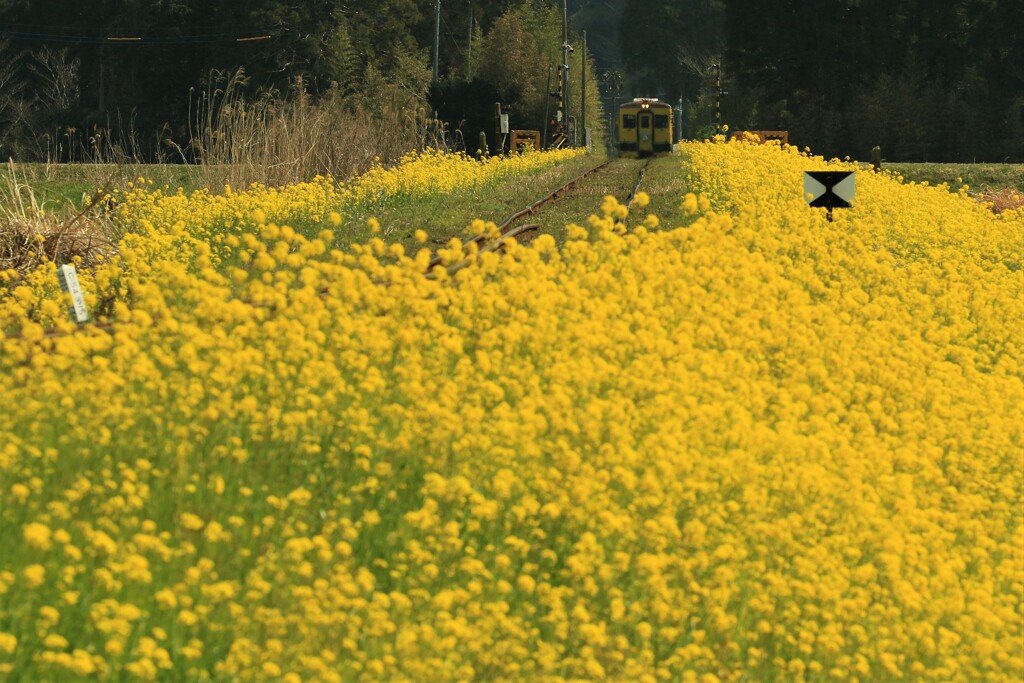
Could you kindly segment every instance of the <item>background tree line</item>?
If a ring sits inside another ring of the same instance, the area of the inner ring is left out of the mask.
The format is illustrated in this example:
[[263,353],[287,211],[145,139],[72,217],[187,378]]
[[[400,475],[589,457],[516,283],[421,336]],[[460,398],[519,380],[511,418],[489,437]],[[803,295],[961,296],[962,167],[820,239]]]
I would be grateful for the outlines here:
[[619,23],[624,60],[637,89],[654,91],[675,102],[681,97],[687,106],[690,132],[708,129],[714,98],[712,63],[722,64],[723,118],[732,128],[789,129],[792,142],[827,155],[867,157],[872,146],[880,145],[889,160],[924,161],[1024,161],[1024,2],[1017,0],[818,0],[812,3],[797,0],[627,0]]
[[[493,105],[498,100],[513,114],[512,127],[542,128],[547,70],[561,61],[561,15],[553,2],[538,0],[442,0],[439,80],[432,84],[431,71],[435,21],[435,3],[411,0],[293,2],[288,0],[131,0],[0,0],[0,155],[25,160],[93,159],[114,142],[137,157],[193,160],[202,151],[197,132],[225,107],[212,102],[231,85],[233,94],[248,100],[301,97],[324,106],[346,108],[371,121],[385,109],[415,112],[421,119],[438,110],[450,125],[449,136],[460,123],[472,152],[478,142],[467,120],[487,133],[493,147]],[[598,121],[597,78],[592,77],[589,110]],[[582,52],[573,55],[573,71],[578,83]]]
[[[245,77],[231,80],[236,95],[250,102],[295,100],[349,112],[346,127],[360,120],[428,121],[437,111],[453,141],[456,128],[471,151],[482,129],[493,147],[493,103],[501,100],[515,127],[543,129],[548,69],[561,62],[561,3],[554,0],[441,0],[440,79],[431,79],[435,4],[427,0],[321,0],[301,3],[294,0],[0,0],[0,157],[61,160],[95,158],[115,146],[139,158],[194,159],[209,151],[212,141],[196,142],[221,111],[228,77],[241,67]],[[694,138],[711,130],[715,97],[712,64],[722,65],[724,121],[734,128],[788,129],[794,142],[828,155],[864,157],[878,144],[891,161],[1024,161],[1024,1],[1008,0],[817,0],[570,0],[571,26],[587,32],[589,50],[584,58],[579,33],[572,34],[570,113],[578,117],[582,58],[589,64],[587,124],[600,133],[602,113],[631,96],[658,96],[684,107],[683,133]]]

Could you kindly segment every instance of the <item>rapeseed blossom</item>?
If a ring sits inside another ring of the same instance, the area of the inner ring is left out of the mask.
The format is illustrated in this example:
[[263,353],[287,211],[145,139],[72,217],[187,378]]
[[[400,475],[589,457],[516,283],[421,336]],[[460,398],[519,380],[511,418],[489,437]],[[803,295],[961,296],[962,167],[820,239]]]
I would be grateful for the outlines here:
[[1,339],[0,492],[0,675],[16,680],[376,681],[381,680],[863,680],[954,681],[1019,680],[1024,670],[1024,511],[1024,387],[1020,320],[1024,319],[1023,217],[1007,211],[997,217],[963,196],[874,174],[858,174],[857,205],[829,223],[800,196],[802,171],[846,167],[777,146],[738,142],[684,145],[680,170],[691,192],[655,226],[630,224],[628,207],[611,197],[559,247],[550,235],[486,254],[455,240],[444,247],[446,264],[471,259],[472,266],[424,278],[432,253],[404,254],[377,237],[346,250],[331,245],[341,207],[294,188],[159,200],[133,193],[123,209],[140,223],[110,260],[82,278],[91,306],[109,326],[47,336],[43,300],[62,303],[50,271],[33,274],[0,296],[1,329],[23,332]]

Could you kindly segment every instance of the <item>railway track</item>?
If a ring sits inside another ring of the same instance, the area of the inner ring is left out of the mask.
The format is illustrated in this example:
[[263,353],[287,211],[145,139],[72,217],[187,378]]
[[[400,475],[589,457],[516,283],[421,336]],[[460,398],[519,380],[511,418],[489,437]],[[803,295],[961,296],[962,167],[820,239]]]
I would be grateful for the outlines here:
[[[579,182],[605,168],[611,164],[613,160],[609,159],[554,189],[550,193],[511,215],[498,225],[499,236],[493,240],[501,242],[522,233],[536,228],[540,225],[522,226],[517,229],[511,226],[519,219],[532,214],[539,208],[556,200],[571,188],[576,186]],[[480,233],[466,242],[481,244],[487,240],[486,234]],[[440,257],[434,256],[428,264],[428,273],[435,266],[441,263]]]
[[[609,159],[553,190],[545,196],[513,214],[498,225],[499,235],[489,241],[486,235],[482,233],[471,238],[467,243],[487,244],[480,249],[480,253],[498,250],[509,240],[520,235],[541,228],[540,224],[514,226],[515,222],[526,216],[532,215],[539,209],[558,200],[585,179],[615,163],[617,159]],[[625,202],[627,206],[631,204],[641,185],[646,171],[654,157],[648,159],[640,169],[631,191]],[[470,265],[472,259],[465,259],[447,267],[448,274],[452,275]],[[440,257],[435,256],[429,263],[426,273],[427,277],[433,277],[433,269],[442,262]]]
[[[577,187],[585,180],[616,163],[618,159],[609,159],[597,165],[574,178],[560,185],[544,196],[506,218],[502,223],[498,224],[498,236],[489,238],[487,234],[481,233],[469,239],[466,244],[475,243],[479,246],[478,254],[501,250],[511,239],[540,228],[540,224],[534,223],[516,225],[517,221],[534,214],[540,209],[563,197],[571,190]],[[79,333],[113,333],[115,326],[114,321],[96,321],[77,326],[69,331],[51,328],[44,331],[43,338],[48,339],[63,337]],[[636,181],[625,203],[631,204],[643,181],[645,173],[651,162],[650,158],[639,170]],[[450,276],[472,264],[474,259],[464,259],[458,262],[445,266],[445,271]],[[424,275],[429,278],[436,278],[435,267],[442,264],[441,256],[434,256],[429,262]],[[23,339],[25,335],[13,334],[0,338],[0,342]],[[318,292],[321,297],[327,297],[330,291],[325,288]],[[252,302],[246,302],[252,305],[258,305]]]
[[627,198],[625,203],[627,206],[631,205],[644,179],[645,173],[655,157],[648,157],[646,161],[639,171],[637,180],[630,194]]

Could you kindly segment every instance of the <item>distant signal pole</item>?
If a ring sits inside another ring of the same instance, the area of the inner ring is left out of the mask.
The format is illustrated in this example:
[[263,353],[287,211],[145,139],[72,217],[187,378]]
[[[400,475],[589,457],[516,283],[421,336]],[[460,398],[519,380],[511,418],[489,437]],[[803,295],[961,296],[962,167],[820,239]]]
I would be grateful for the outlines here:
[[676,138],[674,142],[678,142],[682,140],[682,123],[683,97],[681,94],[678,100],[677,111]]
[[721,72],[721,64],[717,62],[710,67],[715,70],[716,76],[715,90],[716,98],[716,109],[715,113],[716,133],[722,133],[721,112],[721,98],[729,93],[722,91]]

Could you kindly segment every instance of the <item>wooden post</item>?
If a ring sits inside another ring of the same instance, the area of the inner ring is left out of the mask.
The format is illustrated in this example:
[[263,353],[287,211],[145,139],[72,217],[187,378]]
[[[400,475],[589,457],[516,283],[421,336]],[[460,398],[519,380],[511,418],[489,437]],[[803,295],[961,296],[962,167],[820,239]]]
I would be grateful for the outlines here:
[[501,116],[501,103],[495,103],[495,134],[496,154],[501,155],[504,151],[504,146],[502,143]]
[[874,172],[880,172],[882,168],[882,156],[880,146],[876,146],[872,149],[871,156],[871,162]]

